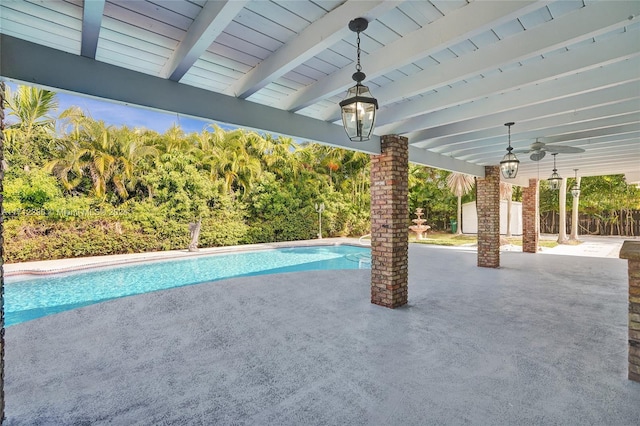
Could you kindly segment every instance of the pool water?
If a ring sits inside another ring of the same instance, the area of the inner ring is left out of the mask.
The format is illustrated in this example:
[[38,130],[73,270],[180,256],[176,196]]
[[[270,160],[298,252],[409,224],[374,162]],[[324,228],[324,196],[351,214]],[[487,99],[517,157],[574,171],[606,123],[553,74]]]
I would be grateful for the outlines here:
[[345,245],[340,246],[324,246],[275,249],[236,253],[200,256],[184,259],[96,269],[91,271],[66,273],[26,279],[22,277],[7,277],[4,288],[5,326],[16,324],[52,314],[112,299],[159,290],[237,277],[300,271],[350,269],[370,269],[370,249]]

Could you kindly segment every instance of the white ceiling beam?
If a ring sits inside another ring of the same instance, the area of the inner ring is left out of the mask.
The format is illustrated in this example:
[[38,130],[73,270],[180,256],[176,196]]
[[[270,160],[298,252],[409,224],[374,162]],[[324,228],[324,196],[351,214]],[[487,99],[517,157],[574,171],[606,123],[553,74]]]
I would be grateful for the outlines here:
[[[541,25],[515,35],[457,58],[429,68],[407,77],[388,84],[376,90],[375,95],[381,105],[394,102],[436,89],[497,68],[537,56],[622,27],[629,24],[628,17],[640,14],[640,2],[598,2],[574,11]],[[500,6],[505,2],[497,2]]]
[[189,28],[185,37],[179,44],[162,69],[160,75],[173,81],[178,81],[184,76],[197,60],[208,48],[243,8],[249,0],[220,0],[220,1],[207,1],[198,15]]
[[[640,143],[639,132],[632,132],[608,134],[580,140],[571,139],[570,146],[582,148],[592,153],[594,149],[609,149],[613,148],[626,150],[631,147]],[[462,155],[457,158],[474,163],[480,163],[491,158],[498,158],[506,153],[506,147],[503,140],[502,142],[489,145],[484,144],[473,150],[467,150],[468,154]],[[526,157],[528,153],[515,152],[520,159],[521,154]]]
[[[545,143],[558,143],[572,141],[590,140],[598,137],[602,137],[615,134],[625,134],[640,131],[640,123],[636,122],[629,122],[629,124],[616,125],[600,129],[585,130],[581,129],[577,131],[563,132],[560,134],[544,138]],[[636,121],[640,121],[640,114],[636,114]]]
[[83,4],[82,38],[81,43],[81,55],[88,58],[95,59],[97,48],[102,22],[103,13],[105,4],[105,0],[85,0]]
[[[635,170],[632,162],[625,161],[620,164],[620,168],[611,167],[612,163],[604,164],[596,162],[594,163],[585,164],[581,167],[574,163],[570,164],[561,175],[563,178],[573,178],[573,169],[579,168],[578,175],[583,177],[590,176],[601,176],[621,174],[626,174]],[[541,166],[539,172],[537,167],[530,169],[519,169],[518,178],[522,177],[533,178],[540,178],[541,181],[547,179],[551,174],[552,167],[547,163],[546,167]]]
[[[610,174],[615,174],[622,173],[621,169],[612,168],[613,163],[617,163],[616,166],[624,165],[625,168],[633,164],[628,155],[623,154],[611,155],[595,156],[591,158],[576,158],[566,155],[561,159],[561,154],[558,154],[556,161],[556,166],[561,176],[565,178],[570,177],[569,173],[573,174],[572,172],[574,168],[581,170],[589,169],[594,170],[608,170]],[[540,163],[541,174],[546,177],[550,175],[554,158],[550,155],[549,158],[545,157]],[[535,168],[537,173],[537,164],[534,164]]]
[[380,153],[380,139],[374,136],[370,141],[358,143],[349,141],[341,126],[255,103],[126,69],[57,50],[6,35],[0,33],[0,76],[33,85],[87,95],[130,105],[136,105],[156,110],[173,112],[189,116],[292,137],[305,141],[312,141],[353,150],[376,154]]
[[[544,7],[547,2],[524,1],[512,2],[496,2],[474,1],[425,26],[421,30],[414,31],[402,38],[379,49],[364,58],[363,70],[370,79],[427,56],[455,43],[460,42],[531,11]],[[354,71],[353,67],[345,67],[316,82],[279,103],[277,107],[292,111],[298,111],[318,101],[332,96],[344,91],[353,84],[351,76]]]
[[640,55],[638,47],[639,31],[630,31],[599,41],[592,46],[575,49],[559,55],[555,55],[519,68],[491,75],[487,77],[430,94],[420,99],[416,99],[386,108],[380,111],[376,119],[376,132],[380,134],[389,134],[377,130],[387,125],[409,119],[416,116],[422,115],[474,101],[505,92],[510,91],[562,77],[620,61]]
[[[556,167],[563,175],[569,170],[576,168],[583,170],[588,167],[593,170],[598,169],[602,171],[607,170],[611,174],[616,174],[630,169],[625,165],[630,165],[634,163],[634,159],[630,153],[621,151],[619,152],[605,153],[589,155],[567,154],[558,154],[556,157]],[[526,173],[538,172],[538,167],[541,175],[546,175],[551,172],[553,161],[553,156],[549,154],[539,161],[533,161],[527,158],[521,160],[519,169]],[[637,148],[635,154],[639,154],[640,147]],[[618,166],[624,167],[621,169],[617,169]]]
[[[627,135],[617,135],[611,138],[617,138],[618,140],[613,139],[608,142],[593,143],[581,146],[586,149],[584,153],[574,154],[558,154],[563,158],[569,158],[573,162],[578,162],[582,163],[591,158],[602,158],[609,155],[621,155],[626,159],[632,160],[640,154],[640,145],[638,140],[629,139]],[[480,155],[475,155],[473,160],[467,160],[476,164],[481,164],[494,162],[501,157],[504,151],[488,153]],[[523,166],[531,162],[529,153],[517,156]],[[547,153],[544,159],[552,159],[551,153]]]
[[[606,111],[608,110],[596,107],[606,106],[631,100],[635,100],[635,102],[624,104],[628,108],[636,106],[630,110],[637,109],[640,105],[637,99],[640,97],[640,86],[639,82],[640,74],[638,74],[637,79],[615,86],[548,101],[478,117],[411,133],[411,140],[416,142],[425,140],[429,141],[425,147],[435,147],[458,141],[465,140],[467,134],[481,130],[495,128],[496,124],[508,122],[515,122],[520,124],[540,118],[544,118],[548,126],[570,122],[589,120],[603,116],[612,115]],[[616,115],[621,113],[619,108],[615,111]]]
[[[626,133],[637,132],[640,128],[640,123],[632,121],[632,119],[620,115],[620,119],[605,128],[599,127],[591,129],[588,123],[579,123],[564,127],[569,132],[568,137],[573,137],[579,133],[593,135],[593,137],[602,136],[622,135]],[[444,148],[439,148],[433,149],[433,151],[445,155],[450,155],[463,160],[475,163],[478,150],[475,146],[464,144],[458,144],[456,147],[448,149]],[[569,139],[565,145],[574,146],[581,146],[573,139]],[[497,153],[500,158],[506,152],[506,147],[502,144],[504,151],[500,150]],[[499,149],[499,145],[495,144],[493,149]],[[530,140],[528,146],[535,140]],[[529,147],[526,145],[521,148]]]
[[226,90],[225,94],[243,98],[247,98],[273,81],[335,44],[351,32],[345,22],[348,17],[364,17],[370,22],[399,4],[386,1],[360,1],[350,0],[311,24],[288,43],[277,50]]
[[484,177],[484,167],[457,159],[414,147],[409,144],[409,156],[410,162],[422,165],[441,169],[480,177]]
[[[640,123],[638,119],[638,114],[626,114],[606,120],[607,126],[603,127],[605,120],[597,120],[545,128],[544,130],[551,132],[556,132],[557,136],[541,138],[547,143],[567,142],[567,145],[587,148],[578,141],[585,139],[627,134],[636,132],[640,130]],[[488,138],[474,142],[464,142],[448,147],[429,148],[435,152],[453,156],[467,161],[474,162],[486,152],[496,149],[504,155],[506,151],[505,138]],[[523,136],[515,147],[515,150],[525,149],[529,147],[541,130],[537,128],[532,131],[521,134]],[[558,138],[562,140],[553,141]],[[512,146],[515,145],[512,139]]]
[[[513,114],[513,118],[506,121],[517,121],[521,119],[518,115],[517,111],[525,111],[526,107],[545,103],[582,94],[632,81],[640,81],[640,57],[631,59],[568,76],[515,90],[473,102],[415,117],[395,125],[377,127],[378,134],[403,134],[423,129],[427,133],[434,132],[434,137],[451,134],[448,127],[454,123],[484,117],[492,121],[497,114],[507,112]],[[580,109],[584,105],[581,98],[574,98],[572,108]],[[537,115],[527,108],[524,118]]]
[[[619,121],[621,116],[634,121],[640,118],[637,111],[640,106],[640,102],[637,97],[627,99],[622,107],[618,106],[617,102],[601,104],[597,103],[592,108],[576,111],[568,110],[561,114],[546,116],[532,116],[517,122],[512,128],[512,145],[517,147],[523,135],[535,134],[530,139],[545,138],[557,133],[554,129],[570,124],[591,123],[587,125],[607,127],[608,123],[613,123]],[[493,120],[493,126],[485,126],[462,133],[431,139],[420,138],[420,132],[410,133],[406,135],[413,144],[423,148],[436,149],[440,147],[449,147],[483,141],[483,143],[492,138],[502,138],[507,132],[507,128],[499,124],[506,121],[502,120]]]

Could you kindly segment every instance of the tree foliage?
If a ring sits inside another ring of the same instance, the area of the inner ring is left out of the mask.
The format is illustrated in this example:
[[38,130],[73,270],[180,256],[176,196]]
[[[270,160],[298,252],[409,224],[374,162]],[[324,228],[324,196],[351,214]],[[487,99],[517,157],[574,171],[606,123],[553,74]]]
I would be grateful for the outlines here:
[[[54,92],[20,86],[14,94],[8,91],[4,191],[6,231],[6,261],[13,261],[186,248],[189,242],[188,223],[202,219],[200,247],[315,238],[318,231],[318,215],[313,204],[324,203],[322,236],[360,236],[370,232],[370,157],[366,154],[307,142],[299,144],[290,138],[237,129],[228,131],[212,124],[197,133],[186,134],[179,126],[173,126],[162,134],[149,130],[110,126],[74,106],[57,115],[57,103]],[[456,205],[474,198],[473,178],[423,166],[409,165],[409,208],[412,218],[416,208],[423,208],[425,218],[433,230],[446,230],[456,215]],[[623,209],[640,208],[638,188],[628,186],[620,176],[582,179],[581,209],[596,215]],[[540,196],[542,211],[557,207],[557,194],[547,190],[543,183]],[[514,187],[514,199],[519,199],[521,192]]]

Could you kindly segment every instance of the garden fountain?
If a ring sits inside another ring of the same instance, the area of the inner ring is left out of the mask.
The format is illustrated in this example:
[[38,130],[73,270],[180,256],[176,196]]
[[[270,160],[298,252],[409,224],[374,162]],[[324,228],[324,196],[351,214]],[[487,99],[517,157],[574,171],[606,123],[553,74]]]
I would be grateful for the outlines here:
[[416,208],[416,213],[417,218],[411,220],[416,224],[409,227],[409,229],[415,233],[417,240],[423,240],[423,235],[431,227],[423,224],[428,220],[422,219],[423,213],[423,208]]

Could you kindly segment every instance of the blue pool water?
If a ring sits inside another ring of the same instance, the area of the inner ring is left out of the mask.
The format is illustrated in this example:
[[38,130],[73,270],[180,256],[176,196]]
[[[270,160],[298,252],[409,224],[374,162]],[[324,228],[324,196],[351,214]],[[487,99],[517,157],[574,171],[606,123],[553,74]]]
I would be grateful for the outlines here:
[[25,279],[8,277],[5,283],[5,325],[12,325],[48,315],[116,298],[176,287],[214,281],[233,277],[269,274],[298,271],[348,269],[370,269],[370,249],[351,246],[317,246],[266,250],[195,257],[184,259],[105,268],[84,272],[77,272]]

